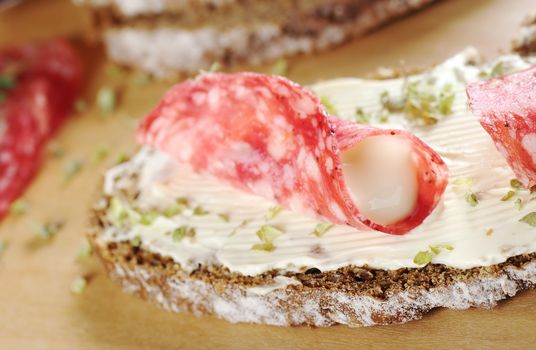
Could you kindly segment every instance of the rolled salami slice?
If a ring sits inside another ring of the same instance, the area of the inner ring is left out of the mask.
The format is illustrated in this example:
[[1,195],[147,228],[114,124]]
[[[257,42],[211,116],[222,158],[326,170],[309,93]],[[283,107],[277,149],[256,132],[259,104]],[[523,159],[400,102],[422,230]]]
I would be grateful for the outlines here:
[[200,173],[209,174],[236,187],[272,200],[282,207],[334,223],[350,225],[360,229],[369,228],[392,234],[404,234],[421,223],[436,206],[447,184],[447,167],[436,153],[413,135],[399,130],[385,130],[368,127],[329,116],[317,97],[307,90],[284,78],[251,73],[225,74],[203,74],[176,86],[166,94],[158,106],[142,122],[138,130],[138,142],[163,150]]
[[10,205],[24,190],[39,168],[43,147],[48,139],[60,125],[70,110],[80,86],[81,76],[81,63],[73,47],[66,41],[58,39],[40,43],[25,44],[0,50],[0,98],[0,179],[0,218],[6,213]]
[[496,78],[469,84],[466,89],[471,110],[480,118],[480,123],[494,141],[497,149],[505,158],[520,182],[526,187],[536,186],[536,65],[526,70]]

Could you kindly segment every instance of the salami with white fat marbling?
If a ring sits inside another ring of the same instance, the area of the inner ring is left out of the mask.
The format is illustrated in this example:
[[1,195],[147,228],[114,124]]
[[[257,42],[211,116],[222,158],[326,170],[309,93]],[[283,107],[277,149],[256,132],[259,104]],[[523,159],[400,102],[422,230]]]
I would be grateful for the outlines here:
[[0,54],[0,219],[6,214],[12,202],[22,193],[41,165],[41,155],[46,142],[62,123],[70,110],[81,84],[81,62],[73,46],[63,39],[56,39],[38,43],[29,43],[1,49]]
[[503,155],[514,172],[518,180],[526,187],[536,186],[536,64],[529,69],[489,80],[472,83],[467,86],[467,93],[471,110],[480,117],[480,123],[492,138],[499,152]]
[[[177,160],[188,164],[197,172],[211,175],[236,187],[272,200],[282,207],[326,220],[333,223],[350,225],[360,229],[369,228],[392,234],[404,234],[421,223],[436,206],[447,184],[447,168],[439,156],[425,144],[414,136],[404,131],[380,129],[361,125],[329,116],[317,97],[309,91],[284,78],[251,73],[226,74],[209,73],[175,86],[167,93],[159,104],[142,122],[138,130],[138,140],[173,155]],[[405,138],[411,143],[413,159],[417,167],[418,189],[417,203],[412,214],[400,221],[389,225],[376,224],[361,214],[345,183],[341,163],[341,152],[374,135],[397,135]]]

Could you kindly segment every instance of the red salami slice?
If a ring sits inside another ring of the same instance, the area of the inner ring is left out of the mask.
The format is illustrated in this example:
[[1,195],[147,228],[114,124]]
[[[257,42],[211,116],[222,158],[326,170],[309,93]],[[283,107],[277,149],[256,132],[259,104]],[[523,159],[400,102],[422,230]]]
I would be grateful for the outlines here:
[[504,156],[520,182],[527,187],[536,186],[536,65],[526,70],[508,75],[484,81],[474,83],[467,85],[467,93],[469,100],[469,104],[473,112],[480,117],[480,123],[492,138],[499,152]]
[[[139,141],[170,153],[181,162],[189,164],[197,172],[211,175],[236,187],[275,201],[282,207],[339,224],[345,224],[360,228],[369,228],[393,234],[403,234],[420,224],[436,206],[446,186],[447,180],[447,168],[439,156],[422,142],[409,133],[395,130],[383,130],[363,126],[328,116],[319,99],[309,91],[283,78],[250,73],[234,74],[205,74],[175,86],[166,94],[156,109],[145,118],[138,130]],[[400,139],[409,146],[417,187],[416,203],[409,214],[394,223],[382,224],[374,222],[360,210],[346,184],[340,153],[379,135]]]
[[[374,136],[387,135],[393,137],[401,137],[409,141],[413,154],[413,161],[417,170],[416,175],[417,186],[418,190],[414,210],[405,219],[387,227],[383,227],[372,222],[363,221],[370,227],[377,230],[390,233],[404,233],[419,225],[431,212],[435,208],[441,197],[445,189],[448,182],[448,174],[446,166],[440,156],[432,150],[429,146],[412,134],[406,131],[391,129],[381,129],[348,121],[335,117],[330,116],[329,120],[334,128],[339,148],[343,152]],[[345,184],[340,184],[341,188],[344,188]]]
[[0,76],[12,82],[9,87],[4,87],[0,91],[6,98],[0,104],[0,218],[6,213],[12,201],[20,195],[39,168],[41,151],[46,141],[61,124],[71,107],[80,85],[81,74],[80,61],[74,49],[65,40],[55,40],[46,43],[30,44],[0,50]]

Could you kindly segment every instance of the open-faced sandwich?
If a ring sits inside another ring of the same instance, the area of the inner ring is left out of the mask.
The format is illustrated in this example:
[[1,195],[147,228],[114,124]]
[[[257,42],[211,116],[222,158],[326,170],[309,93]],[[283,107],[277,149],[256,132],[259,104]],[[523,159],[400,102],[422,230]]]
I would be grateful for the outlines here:
[[[400,323],[419,318],[433,308],[488,307],[536,283],[536,202],[530,189],[535,183],[536,155],[536,71],[532,59],[506,55],[489,64],[478,65],[476,50],[468,49],[426,73],[389,80],[340,79],[316,84],[309,90],[280,77],[246,73],[231,74],[207,73],[173,87],[141,124],[136,135],[143,148],[130,160],[111,168],[105,175],[103,196],[96,207],[91,238],[111,277],[127,290],[171,311],[214,315],[233,322],[325,326],[342,323],[353,326]],[[467,105],[466,86],[472,111]]]

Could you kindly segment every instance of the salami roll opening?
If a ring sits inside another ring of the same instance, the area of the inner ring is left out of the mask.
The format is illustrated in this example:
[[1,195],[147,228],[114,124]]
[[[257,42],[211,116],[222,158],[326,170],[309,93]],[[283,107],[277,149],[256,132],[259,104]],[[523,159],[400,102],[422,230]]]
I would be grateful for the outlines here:
[[[383,130],[329,116],[317,97],[307,90],[281,77],[249,73],[227,74],[212,73],[203,75],[173,87],[154,110],[143,120],[138,131],[138,141],[172,154],[178,161],[188,164],[198,173],[207,174],[242,189],[270,199],[282,207],[338,224],[346,224],[360,229],[369,228],[392,234],[403,234],[420,224],[436,206],[447,184],[447,167],[436,153],[413,135],[399,130]],[[348,164],[357,171],[344,167],[341,157],[345,153],[349,159],[358,158]],[[384,177],[377,183],[372,177]],[[397,195],[400,200],[393,206]]]
[[410,142],[399,136],[372,136],[354,147],[342,153],[344,178],[356,203],[362,214],[377,224],[388,225],[401,221],[411,215],[417,202],[417,169],[413,159]]

